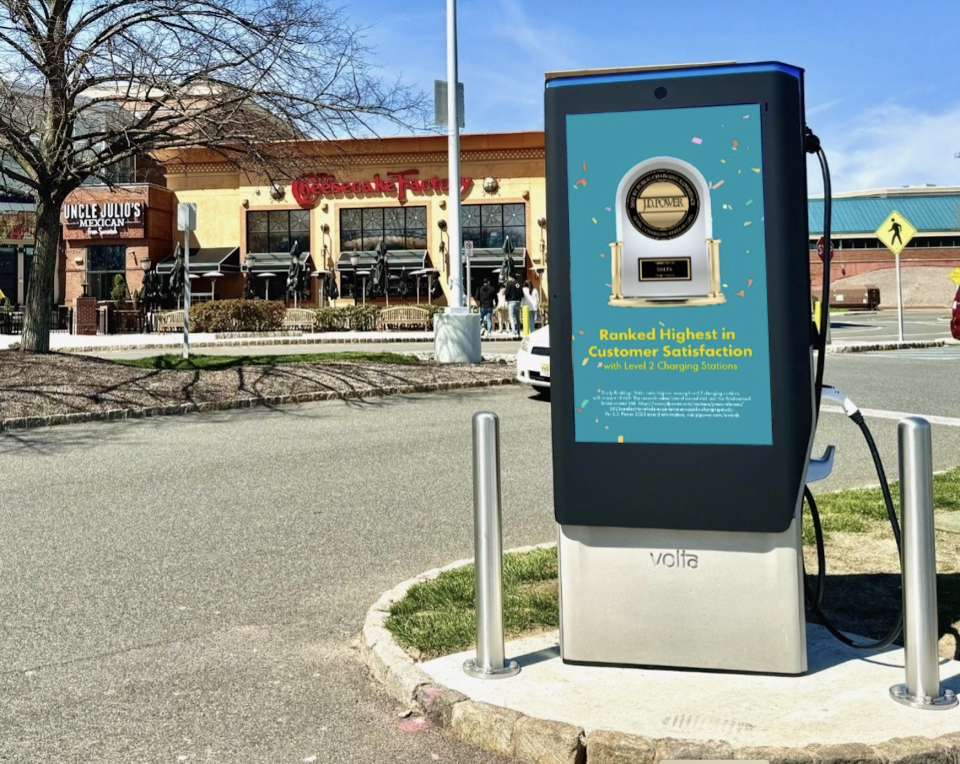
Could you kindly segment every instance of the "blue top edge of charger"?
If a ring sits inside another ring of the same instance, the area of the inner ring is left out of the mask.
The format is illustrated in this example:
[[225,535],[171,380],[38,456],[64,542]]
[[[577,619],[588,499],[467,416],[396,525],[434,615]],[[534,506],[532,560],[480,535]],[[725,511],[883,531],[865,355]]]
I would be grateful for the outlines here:
[[797,67],[779,62],[743,63],[731,63],[695,65],[675,68],[649,69],[634,71],[622,71],[598,70],[593,75],[587,70],[583,71],[547,73],[546,88],[555,87],[662,79],[697,76],[709,76],[766,72],[782,72],[798,79],[802,76],[803,70]]

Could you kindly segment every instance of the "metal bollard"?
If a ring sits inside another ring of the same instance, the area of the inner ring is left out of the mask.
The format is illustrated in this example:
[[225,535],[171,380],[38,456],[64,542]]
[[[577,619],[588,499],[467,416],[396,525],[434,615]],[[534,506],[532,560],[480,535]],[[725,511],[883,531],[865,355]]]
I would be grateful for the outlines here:
[[890,695],[899,703],[921,709],[946,709],[957,705],[957,697],[948,689],[941,694],[937,645],[936,561],[934,535],[931,426],[922,417],[908,417],[901,420],[898,427],[899,467],[901,485],[902,529],[905,684],[891,686]]
[[499,419],[493,412],[477,412],[473,418],[473,477],[477,629],[477,656],[464,663],[463,670],[470,676],[483,679],[503,678],[516,675],[521,669],[515,661],[505,662],[502,591],[502,558]]

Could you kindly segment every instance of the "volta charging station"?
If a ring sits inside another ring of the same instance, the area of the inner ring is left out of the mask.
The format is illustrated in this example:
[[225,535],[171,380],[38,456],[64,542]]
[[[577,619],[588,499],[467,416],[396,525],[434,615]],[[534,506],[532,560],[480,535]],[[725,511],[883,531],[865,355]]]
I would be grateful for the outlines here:
[[800,516],[815,427],[802,70],[779,62],[548,74],[545,91],[547,184],[551,251],[551,367],[555,516],[559,526],[562,659],[567,662],[654,666],[797,674],[807,670]]

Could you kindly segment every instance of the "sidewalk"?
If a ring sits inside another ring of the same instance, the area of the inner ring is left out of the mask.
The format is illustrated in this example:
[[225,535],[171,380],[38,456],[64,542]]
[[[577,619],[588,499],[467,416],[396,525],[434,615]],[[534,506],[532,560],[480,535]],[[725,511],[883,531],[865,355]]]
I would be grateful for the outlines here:
[[[889,696],[889,687],[905,682],[903,649],[865,652],[841,645],[820,626],[807,624],[808,672],[800,677],[648,668],[572,665],[561,662],[557,632],[507,642],[504,655],[522,666],[518,676],[494,680],[475,679],[463,673],[463,661],[475,657],[475,650],[417,664],[400,648],[384,626],[391,604],[401,599],[412,584],[437,577],[441,571],[435,569],[403,583],[383,595],[369,611],[361,638],[361,651],[372,675],[396,698],[424,716],[423,722],[442,725],[472,744],[527,762],[589,762],[593,764],[651,764],[667,759],[740,759],[799,764],[908,764],[957,762],[960,755],[960,707],[934,712],[902,706]],[[960,662],[940,659],[941,689],[960,693]],[[448,570],[471,561],[461,561],[442,568]]]

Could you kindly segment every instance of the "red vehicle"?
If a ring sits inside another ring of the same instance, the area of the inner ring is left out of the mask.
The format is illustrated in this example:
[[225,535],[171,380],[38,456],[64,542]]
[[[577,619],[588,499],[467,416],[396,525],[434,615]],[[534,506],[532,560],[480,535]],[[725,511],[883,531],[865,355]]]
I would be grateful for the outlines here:
[[950,327],[953,338],[960,340],[960,289],[959,287],[952,305],[952,313]]

